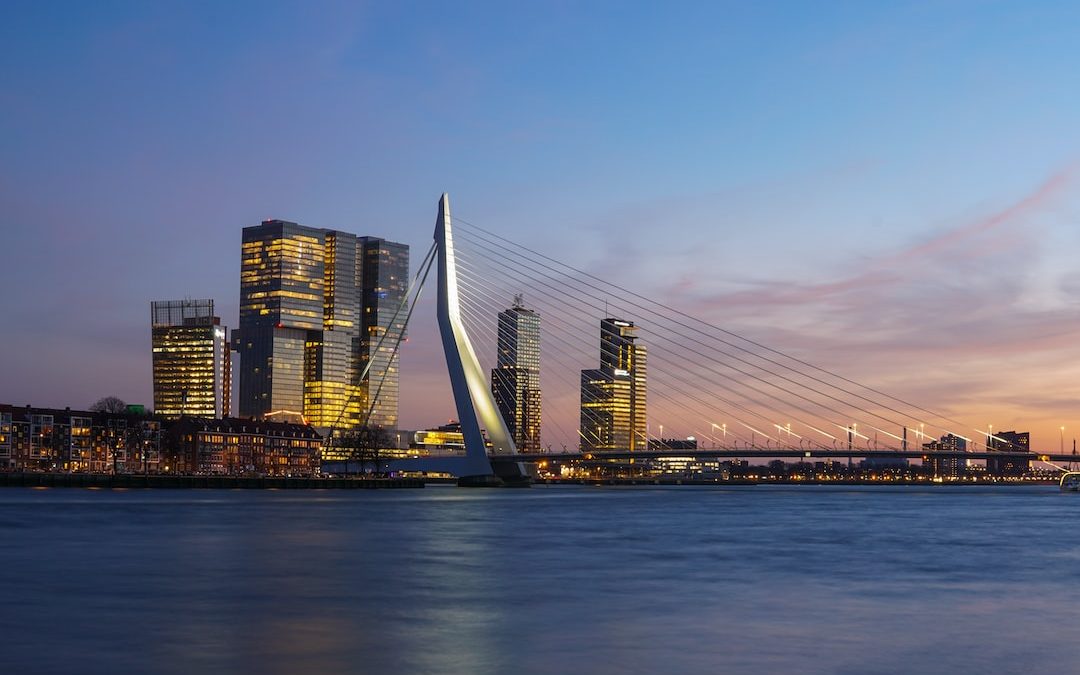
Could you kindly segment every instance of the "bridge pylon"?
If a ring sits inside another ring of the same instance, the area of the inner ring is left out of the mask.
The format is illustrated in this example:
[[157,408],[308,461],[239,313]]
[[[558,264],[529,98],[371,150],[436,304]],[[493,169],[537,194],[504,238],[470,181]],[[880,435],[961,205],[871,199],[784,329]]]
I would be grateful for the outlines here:
[[[459,481],[459,485],[476,486],[526,484],[531,480],[524,464],[513,459],[517,449],[505,422],[495,403],[461,318],[458,296],[457,272],[448,194],[444,193],[440,199],[434,235],[437,250],[438,270],[438,294],[437,317],[454,398],[464,440],[466,459]],[[493,459],[489,457],[482,429],[486,430],[492,446]]]

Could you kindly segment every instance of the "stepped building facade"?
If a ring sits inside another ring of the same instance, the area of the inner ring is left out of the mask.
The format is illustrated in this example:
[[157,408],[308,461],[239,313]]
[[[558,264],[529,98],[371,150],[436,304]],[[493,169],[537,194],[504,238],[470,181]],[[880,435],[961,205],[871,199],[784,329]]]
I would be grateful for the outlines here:
[[646,419],[646,347],[637,341],[637,329],[632,322],[614,318],[606,318],[601,321],[600,368],[581,371],[580,443],[582,451],[603,450],[646,450],[648,446]]
[[240,417],[279,420],[300,419],[319,429],[347,429],[363,423],[388,429],[396,429],[398,417],[398,368],[397,343],[404,338],[409,258],[408,246],[375,237],[363,237],[335,230],[313,228],[282,220],[269,220],[243,230],[239,329],[233,331],[233,347],[240,355],[238,408]]

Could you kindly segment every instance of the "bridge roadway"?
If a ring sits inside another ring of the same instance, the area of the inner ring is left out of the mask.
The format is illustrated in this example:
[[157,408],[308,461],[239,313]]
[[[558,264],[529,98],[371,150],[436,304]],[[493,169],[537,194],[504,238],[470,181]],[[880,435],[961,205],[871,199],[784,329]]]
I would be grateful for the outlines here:
[[[918,450],[822,449],[809,450],[805,448],[749,448],[745,447],[683,450],[611,451],[597,452],[537,453],[512,455],[494,454],[488,457],[495,463],[508,462],[575,461],[597,464],[614,460],[635,460],[667,458],[735,458],[753,460],[784,458],[798,458],[804,460],[832,459],[845,461],[856,458],[895,458],[920,459],[932,457],[938,459],[987,459],[1025,461],[1039,461],[1059,463],[1080,462],[1080,457],[1065,453],[1047,454],[1018,452],[980,451],[941,451],[932,453]],[[390,459],[385,463],[388,471],[410,471],[443,472],[458,476],[467,475],[474,469],[469,458],[461,454]]]
[[1071,454],[991,451],[944,451],[930,452],[919,450],[871,450],[865,449],[837,450],[794,448],[701,448],[690,450],[605,451],[601,452],[535,453],[513,455],[491,455],[491,459],[513,459],[517,461],[535,462],[548,460],[571,461],[597,461],[615,459],[638,459],[681,458],[691,457],[696,459],[717,458],[792,458],[815,459],[882,458],[922,459],[926,458],[945,459],[954,458],[987,460],[1044,461],[1063,463],[1080,461],[1080,457]]

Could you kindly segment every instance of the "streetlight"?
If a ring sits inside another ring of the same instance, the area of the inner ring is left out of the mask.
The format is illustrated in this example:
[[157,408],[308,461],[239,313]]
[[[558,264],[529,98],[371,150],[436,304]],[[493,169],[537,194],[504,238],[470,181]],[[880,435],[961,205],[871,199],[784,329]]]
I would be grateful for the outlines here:
[[1064,454],[1063,447],[1063,434],[1065,427],[1061,425],[1060,430],[1060,445],[1059,452],[1060,454]]

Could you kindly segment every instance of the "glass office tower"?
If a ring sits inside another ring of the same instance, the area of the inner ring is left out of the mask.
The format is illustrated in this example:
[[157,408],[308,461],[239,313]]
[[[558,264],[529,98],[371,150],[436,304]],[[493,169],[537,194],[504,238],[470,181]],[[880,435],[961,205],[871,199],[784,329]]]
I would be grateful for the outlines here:
[[[239,410],[241,416],[286,418],[301,416],[315,427],[348,429],[364,422],[372,400],[376,401],[369,423],[389,428],[397,427],[397,357],[388,357],[395,344],[389,338],[384,342],[385,358],[376,361],[362,378],[372,336],[393,328],[391,319],[407,293],[408,247],[385,240],[299,225],[288,221],[270,220],[243,230],[240,325],[232,340],[240,356]],[[405,312],[403,308],[396,323],[403,328]]]
[[213,300],[177,300],[151,302],[153,390],[155,412],[167,418],[186,416],[220,418],[230,415],[231,385],[231,356],[226,329],[214,314]]
[[491,384],[493,396],[517,448],[521,452],[539,452],[541,448],[540,436],[541,420],[540,359],[540,318],[539,314],[522,306],[521,296],[515,296],[513,307],[498,314],[498,328],[496,366],[492,371]]
[[397,428],[399,401],[399,358],[396,347],[406,336],[405,318],[407,314],[406,298],[408,291],[409,259],[409,246],[375,237],[358,237],[358,258],[360,262],[360,334],[355,343],[355,366],[361,370],[370,363],[367,375],[361,382],[371,414],[369,424],[389,429]]
[[243,230],[239,329],[233,332],[233,344],[240,357],[240,369],[238,406],[240,416],[256,418],[283,412],[300,417],[304,412],[304,384],[305,354],[309,332],[320,332],[323,326],[323,256],[325,237],[323,231],[280,220],[271,220]]
[[646,347],[636,342],[636,328],[633,323],[613,318],[606,318],[601,321],[601,368],[581,371],[581,396],[580,429],[582,450],[644,450],[648,448],[646,421]]

